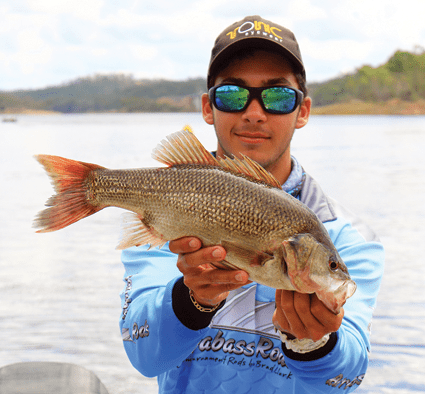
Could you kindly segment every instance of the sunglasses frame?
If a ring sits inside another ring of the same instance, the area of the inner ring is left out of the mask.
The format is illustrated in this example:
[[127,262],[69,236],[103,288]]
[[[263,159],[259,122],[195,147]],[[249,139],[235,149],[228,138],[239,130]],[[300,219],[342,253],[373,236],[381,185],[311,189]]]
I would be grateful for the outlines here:
[[[303,92],[298,89],[288,86],[277,85],[273,86],[259,87],[249,87],[232,83],[225,83],[214,86],[208,90],[208,94],[210,102],[220,111],[225,112],[234,113],[241,112],[245,111],[253,99],[257,99],[265,112],[273,114],[284,115],[289,114],[295,111],[302,101],[304,97]],[[295,92],[296,96],[294,107],[291,111],[287,112],[272,110],[266,108],[261,95],[262,91],[272,88],[283,88],[291,90]],[[224,86],[234,86],[248,90],[248,97],[247,101],[244,106],[240,109],[230,110],[224,110],[218,107],[216,101],[216,90]]]

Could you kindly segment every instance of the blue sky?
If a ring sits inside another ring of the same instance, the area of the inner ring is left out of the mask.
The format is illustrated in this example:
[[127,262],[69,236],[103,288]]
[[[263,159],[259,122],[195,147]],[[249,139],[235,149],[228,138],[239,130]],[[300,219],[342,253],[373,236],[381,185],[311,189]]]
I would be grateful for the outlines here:
[[291,0],[269,1],[237,0],[71,0],[0,0],[0,90],[31,89],[65,83],[78,77],[104,73],[120,73],[131,74],[136,78],[159,78],[182,80],[191,77],[205,76],[211,48],[216,37],[225,27],[247,15],[258,14],[293,30],[299,42],[307,72],[308,82],[321,81],[352,71],[364,64],[375,66],[382,64],[398,49],[413,51],[416,44],[425,47],[425,0]]

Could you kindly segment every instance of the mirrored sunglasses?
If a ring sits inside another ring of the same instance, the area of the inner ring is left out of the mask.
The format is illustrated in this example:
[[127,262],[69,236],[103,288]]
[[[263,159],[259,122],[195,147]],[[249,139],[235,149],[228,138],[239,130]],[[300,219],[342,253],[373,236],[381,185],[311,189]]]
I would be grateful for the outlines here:
[[294,111],[303,99],[303,94],[300,90],[290,87],[277,86],[265,87],[247,87],[231,84],[223,84],[212,87],[209,91],[209,99],[218,110],[225,112],[243,112],[254,98],[258,99],[263,109],[267,112],[273,114],[288,114]]

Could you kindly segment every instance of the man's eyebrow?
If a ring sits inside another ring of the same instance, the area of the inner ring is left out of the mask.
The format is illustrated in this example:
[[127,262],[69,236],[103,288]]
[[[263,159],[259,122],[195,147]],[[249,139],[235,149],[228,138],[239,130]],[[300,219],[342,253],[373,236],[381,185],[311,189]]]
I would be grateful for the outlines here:
[[240,78],[232,77],[227,77],[229,78],[225,78],[221,83],[231,83],[239,85],[246,85],[246,81]]
[[283,77],[281,77],[272,79],[266,81],[265,85],[281,85],[279,84],[287,85],[291,85],[291,82],[287,80],[287,79]]

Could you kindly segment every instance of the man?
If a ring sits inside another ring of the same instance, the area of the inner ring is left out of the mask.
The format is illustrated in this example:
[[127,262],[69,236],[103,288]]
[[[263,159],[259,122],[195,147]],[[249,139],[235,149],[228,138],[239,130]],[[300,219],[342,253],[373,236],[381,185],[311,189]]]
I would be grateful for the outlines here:
[[283,189],[313,209],[324,224],[358,288],[337,315],[332,312],[314,295],[273,289],[249,281],[248,274],[241,270],[220,270],[220,261],[225,259],[226,251],[222,246],[203,247],[199,238],[189,237],[173,241],[162,249],[132,248],[123,252],[122,259],[126,269],[126,288],[122,295],[123,307],[121,326],[126,351],[133,365],[145,376],[157,376],[161,393],[298,393],[353,391],[362,381],[368,365],[369,337],[368,328],[379,288],[383,267],[383,247],[364,226],[353,227],[353,218],[335,202],[328,198],[316,183],[290,154],[290,141],[295,130],[307,124],[312,104],[305,88],[305,72],[297,42],[291,31],[258,16],[251,16],[230,26],[217,38],[212,53],[208,75],[209,94],[202,97],[203,117],[208,124],[214,125],[218,141],[216,156],[246,155],[258,162],[278,179]]

